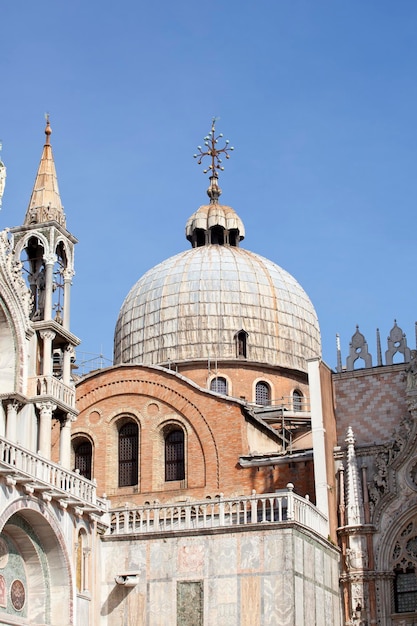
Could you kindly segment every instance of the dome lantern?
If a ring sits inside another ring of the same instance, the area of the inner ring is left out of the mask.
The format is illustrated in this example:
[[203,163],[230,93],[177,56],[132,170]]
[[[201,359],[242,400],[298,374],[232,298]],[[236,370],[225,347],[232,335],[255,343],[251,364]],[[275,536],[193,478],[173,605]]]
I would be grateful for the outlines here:
[[221,205],[218,201],[222,192],[218,184],[218,171],[224,171],[221,156],[225,155],[226,160],[230,158],[230,152],[235,149],[229,145],[229,140],[225,140],[224,146],[219,149],[218,144],[223,137],[222,132],[216,136],[215,125],[217,119],[213,117],[211,130],[204,140],[204,147],[198,146],[199,153],[194,155],[200,165],[205,157],[210,157],[211,163],[204,169],[202,173],[210,173],[210,184],[207,191],[210,200],[208,205],[201,206],[189,219],[186,225],[186,236],[194,248],[209,245],[223,245],[238,246],[240,241],[244,239],[245,233],[243,224],[236,212],[229,206]]

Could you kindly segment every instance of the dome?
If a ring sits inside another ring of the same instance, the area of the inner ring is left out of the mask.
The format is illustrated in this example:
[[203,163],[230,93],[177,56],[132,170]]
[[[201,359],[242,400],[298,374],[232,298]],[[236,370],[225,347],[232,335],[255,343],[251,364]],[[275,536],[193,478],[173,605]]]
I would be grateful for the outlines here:
[[146,273],[134,286],[123,303],[116,326],[114,355],[116,363],[163,364],[197,360],[236,359],[236,336],[242,329],[247,335],[247,361],[266,363],[306,372],[306,359],[321,355],[319,326],[314,307],[303,289],[291,275],[274,263],[250,251],[234,246],[209,244],[197,247],[169,258]]
[[232,208],[218,203],[221,192],[218,182],[218,171],[222,171],[220,155],[229,158],[228,140],[223,148],[218,148],[217,144],[222,135],[216,137],[213,119],[211,132],[205,139],[205,148],[198,147],[199,154],[194,155],[200,164],[204,157],[210,157],[211,163],[204,172],[210,172],[209,204],[201,206],[186,222],[186,236],[192,245],[192,249],[172,257],[147,272],[133,287],[122,305],[115,330],[114,363],[163,365],[199,361],[218,361],[244,359],[248,362],[268,364],[306,372],[307,359],[321,356],[320,330],[314,307],[299,283],[287,272],[269,260],[239,247],[245,233],[242,221]]

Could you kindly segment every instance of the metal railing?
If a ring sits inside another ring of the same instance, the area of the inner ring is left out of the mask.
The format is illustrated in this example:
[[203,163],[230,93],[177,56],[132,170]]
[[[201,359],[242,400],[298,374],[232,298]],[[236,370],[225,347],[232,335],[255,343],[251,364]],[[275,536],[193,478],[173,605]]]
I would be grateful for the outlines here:
[[127,506],[121,509],[114,509],[110,511],[111,522],[108,532],[113,535],[144,534],[159,532],[173,532],[217,528],[227,528],[239,526],[270,523],[297,522],[323,536],[328,537],[328,520],[307,498],[303,498],[293,492],[293,485],[289,483],[286,490],[268,494],[257,494],[254,490],[251,496],[242,496],[238,498],[225,498],[221,495],[215,498],[201,501],[146,505],[134,508]]
[[310,413],[310,399],[305,396],[296,396],[284,396],[266,401],[262,404],[258,404],[255,402],[250,404],[261,409],[277,410],[281,409],[284,413],[289,411],[297,413]]

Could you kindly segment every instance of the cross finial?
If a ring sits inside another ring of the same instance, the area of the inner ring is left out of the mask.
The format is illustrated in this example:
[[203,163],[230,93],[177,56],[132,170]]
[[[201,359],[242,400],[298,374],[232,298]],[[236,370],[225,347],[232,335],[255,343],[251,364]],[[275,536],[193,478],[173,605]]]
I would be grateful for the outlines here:
[[199,153],[192,155],[196,158],[199,165],[202,163],[203,158],[207,156],[211,158],[211,162],[206,169],[202,170],[204,174],[210,172],[210,185],[207,191],[208,194],[212,203],[217,203],[221,190],[217,184],[218,176],[218,171],[223,171],[221,155],[225,155],[226,159],[230,158],[230,152],[234,150],[234,148],[229,146],[229,140],[225,140],[225,144],[222,148],[218,148],[217,145],[223,134],[221,133],[216,136],[215,125],[218,118],[213,117],[212,122],[211,129],[208,135],[204,139],[204,144],[205,148],[198,146]]
[[229,152],[233,151],[235,147],[229,147],[229,140],[225,140],[225,144],[222,148],[218,148],[217,146],[219,139],[223,138],[223,134],[221,132],[216,138],[215,129],[215,125],[218,118],[214,117],[213,116],[211,129],[208,135],[204,139],[204,144],[205,148],[198,146],[199,153],[192,155],[196,158],[199,165],[202,163],[203,158],[207,156],[211,157],[211,163],[207,168],[203,170],[203,173],[211,172],[211,175],[217,177],[217,171],[223,171],[224,169],[220,155],[224,154],[227,159],[231,158]]

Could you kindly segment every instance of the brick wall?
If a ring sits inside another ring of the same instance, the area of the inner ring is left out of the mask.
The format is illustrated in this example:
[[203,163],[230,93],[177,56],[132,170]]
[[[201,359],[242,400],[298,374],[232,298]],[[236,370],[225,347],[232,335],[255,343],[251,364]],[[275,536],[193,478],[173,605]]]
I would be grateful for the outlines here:
[[[137,504],[157,499],[161,501],[190,497],[198,499],[223,493],[227,496],[249,494],[253,488],[258,492],[266,492],[285,487],[288,482],[294,482],[296,492],[302,495],[309,494],[314,502],[314,484],[312,462],[290,463],[284,466],[242,469],[239,465],[239,456],[248,453],[246,420],[240,403],[227,398],[217,397],[169,371],[149,367],[133,366],[119,366],[100,371],[85,378],[77,387],[77,407],[81,412],[72,427],[72,437],[87,437],[92,443],[94,452],[93,475],[98,484],[98,494],[106,493],[111,499],[114,507],[128,502]],[[118,435],[119,419],[131,419],[138,424],[140,434],[139,481],[137,486],[118,488]],[[186,443],[186,479],[182,482],[164,481],[164,428],[170,424],[177,424],[184,430]],[[271,438],[271,447],[278,444]]]
[[338,444],[343,446],[348,426],[352,426],[356,440],[357,445],[378,443],[382,443],[390,439],[395,428],[407,412],[407,407],[405,399],[405,381],[403,380],[404,364],[377,367],[333,374],[333,382],[335,393]]

